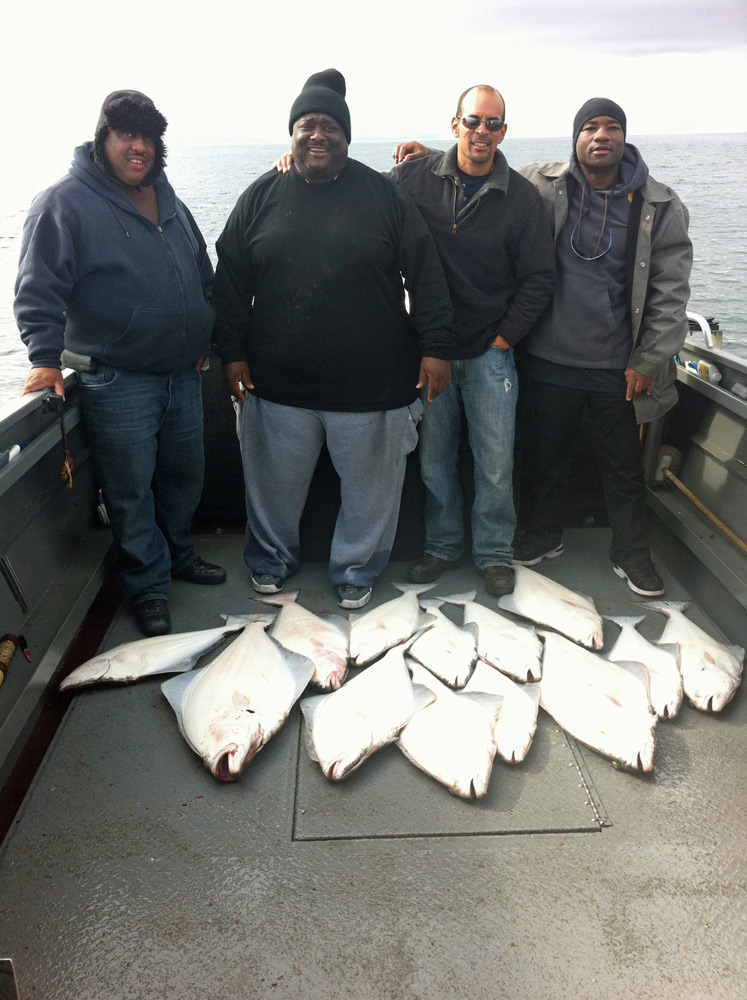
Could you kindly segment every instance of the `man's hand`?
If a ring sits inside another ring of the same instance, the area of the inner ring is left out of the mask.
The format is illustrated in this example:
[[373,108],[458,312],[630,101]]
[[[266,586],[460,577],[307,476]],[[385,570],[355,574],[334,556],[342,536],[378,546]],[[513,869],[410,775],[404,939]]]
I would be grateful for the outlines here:
[[647,395],[651,395],[653,391],[654,378],[650,376],[646,376],[639,373],[630,368],[626,368],[625,373],[625,377],[627,385],[626,400],[631,401],[635,395],[645,392]]
[[209,351],[206,351],[204,355],[197,361],[195,365],[195,369],[197,372],[209,370]]
[[224,381],[230,393],[244,402],[246,398],[245,389],[250,390],[255,387],[251,379],[248,363],[245,361],[226,363],[222,370]]
[[394,149],[392,155],[395,163],[407,162],[413,160],[429,155],[430,149],[417,141],[411,140],[397,145]]
[[287,152],[276,159],[272,165],[272,168],[279,172],[286,173],[290,171],[293,163],[293,156],[291,152]]
[[64,384],[61,370],[53,368],[34,368],[28,375],[21,391],[21,396],[34,392],[40,391],[46,388],[51,388],[55,394],[62,396],[64,400]]
[[506,340],[499,334],[492,343],[492,346],[504,350],[509,350],[510,346]]
[[430,403],[450,385],[451,379],[451,369],[450,362],[432,357],[422,357],[417,388],[421,389],[428,381],[428,402]]

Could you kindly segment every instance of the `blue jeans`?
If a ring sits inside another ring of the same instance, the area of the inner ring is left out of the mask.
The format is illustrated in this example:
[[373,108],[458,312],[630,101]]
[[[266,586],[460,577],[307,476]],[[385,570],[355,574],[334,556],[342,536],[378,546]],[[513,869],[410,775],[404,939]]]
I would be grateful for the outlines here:
[[300,559],[299,526],[319,454],[325,441],[341,485],[341,504],[332,541],[330,560],[330,581],[335,585],[370,586],[388,563],[396,531],[407,456],[417,446],[417,424],[422,408],[419,399],[408,407],[372,412],[329,412],[282,405],[248,394],[245,403],[237,403],[237,431],[241,448],[246,493],[247,519],[244,560],[255,575],[265,574],[285,578],[297,569]]
[[425,509],[425,551],[446,560],[457,560],[464,549],[464,504],[458,466],[462,411],[466,419],[469,442],[474,461],[475,498],[471,518],[473,557],[478,570],[493,565],[510,565],[516,520],[514,511],[512,478],[515,417],[518,386],[512,350],[491,347],[482,355],[472,359],[452,361],[452,385],[430,404],[426,403],[420,434],[419,452],[421,475],[426,488]]
[[78,373],[81,406],[120,562],[120,584],[132,603],[166,596],[172,575],[196,558],[190,533],[192,517],[201,497],[204,473],[201,379],[195,370],[172,376],[134,372],[101,364],[95,373]]

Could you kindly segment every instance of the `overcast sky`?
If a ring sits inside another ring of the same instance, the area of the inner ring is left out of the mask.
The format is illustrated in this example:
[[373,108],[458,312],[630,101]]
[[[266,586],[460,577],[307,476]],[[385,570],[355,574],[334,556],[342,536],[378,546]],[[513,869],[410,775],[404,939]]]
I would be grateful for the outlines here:
[[332,65],[346,76],[353,137],[447,137],[457,95],[470,84],[491,83],[503,91],[507,102],[508,137],[569,135],[575,110],[590,96],[610,96],[625,108],[630,134],[747,131],[747,0],[387,0],[357,5],[353,0],[264,0],[261,4],[246,0],[148,0],[127,4],[85,0],[15,0],[4,14],[0,61],[7,170],[23,171],[25,156],[44,157],[61,146],[67,163],[72,146],[91,137],[103,96],[115,88],[135,88],[147,93],[169,120],[168,145],[287,138],[288,110],[309,74]]

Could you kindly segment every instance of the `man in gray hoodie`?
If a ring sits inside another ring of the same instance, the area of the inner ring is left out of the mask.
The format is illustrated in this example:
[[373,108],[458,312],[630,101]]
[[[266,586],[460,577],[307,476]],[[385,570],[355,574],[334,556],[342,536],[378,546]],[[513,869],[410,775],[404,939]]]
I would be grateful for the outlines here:
[[589,411],[612,536],[610,555],[615,573],[636,593],[651,597],[664,593],[663,582],[652,563],[646,521],[645,490],[638,425],[662,415],[676,403],[674,360],[686,336],[692,246],[687,234],[688,212],[675,193],[651,177],[638,149],[626,141],[626,113],[614,102],[605,98],[592,98],[581,107],[574,120],[571,162],[530,164],[519,171],[539,189],[553,226],[558,276],[554,299],[524,342],[533,416],[533,501],[525,532],[514,544],[514,565],[530,566],[562,554],[563,515],[576,429],[585,409]]

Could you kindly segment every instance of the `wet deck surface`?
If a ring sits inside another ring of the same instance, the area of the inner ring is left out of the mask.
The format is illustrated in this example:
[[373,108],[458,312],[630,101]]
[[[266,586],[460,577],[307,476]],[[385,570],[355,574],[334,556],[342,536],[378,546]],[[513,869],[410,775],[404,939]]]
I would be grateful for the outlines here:
[[[685,705],[676,721],[658,724],[655,776],[646,779],[616,770],[608,761],[568,740],[544,712],[528,760],[514,768],[496,761],[487,798],[477,803],[458,799],[411,765],[394,745],[380,751],[344,785],[329,784],[302,749],[299,709],[235,784],[218,784],[184,742],[160,687],[161,677],[126,687],[89,689],[76,696],[0,853],[0,957],[13,959],[21,999],[68,1000],[288,998],[357,1000],[635,998],[662,1000],[741,998],[747,978],[747,793],[746,700],[742,691],[721,716],[709,717]],[[213,626],[221,613],[261,610],[248,600],[250,589],[237,535],[204,538],[200,553],[228,567],[229,582],[214,589],[175,582],[170,596],[174,631]],[[547,576],[592,596],[602,614],[632,614],[629,590],[610,570],[604,529],[567,531],[565,556],[539,567]],[[311,564],[294,577],[303,604],[315,611],[337,610],[324,565]],[[446,574],[432,593],[449,594],[477,586],[480,601],[495,606],[468,565]],[[390,583],[404,580],[404,564],[393,564],[379,581],[373,597],[379,604],[397,595]],[[139,637],[128,612],[121,611],[103,647]],[[662,633],[665,617],[650,613],[640,630],[652,640]],[[662,567],[669,599],[686,599],[688,593]],[[605,622],[606,649],[618,632]],[[689,616],[709,626],[695,609]]]

